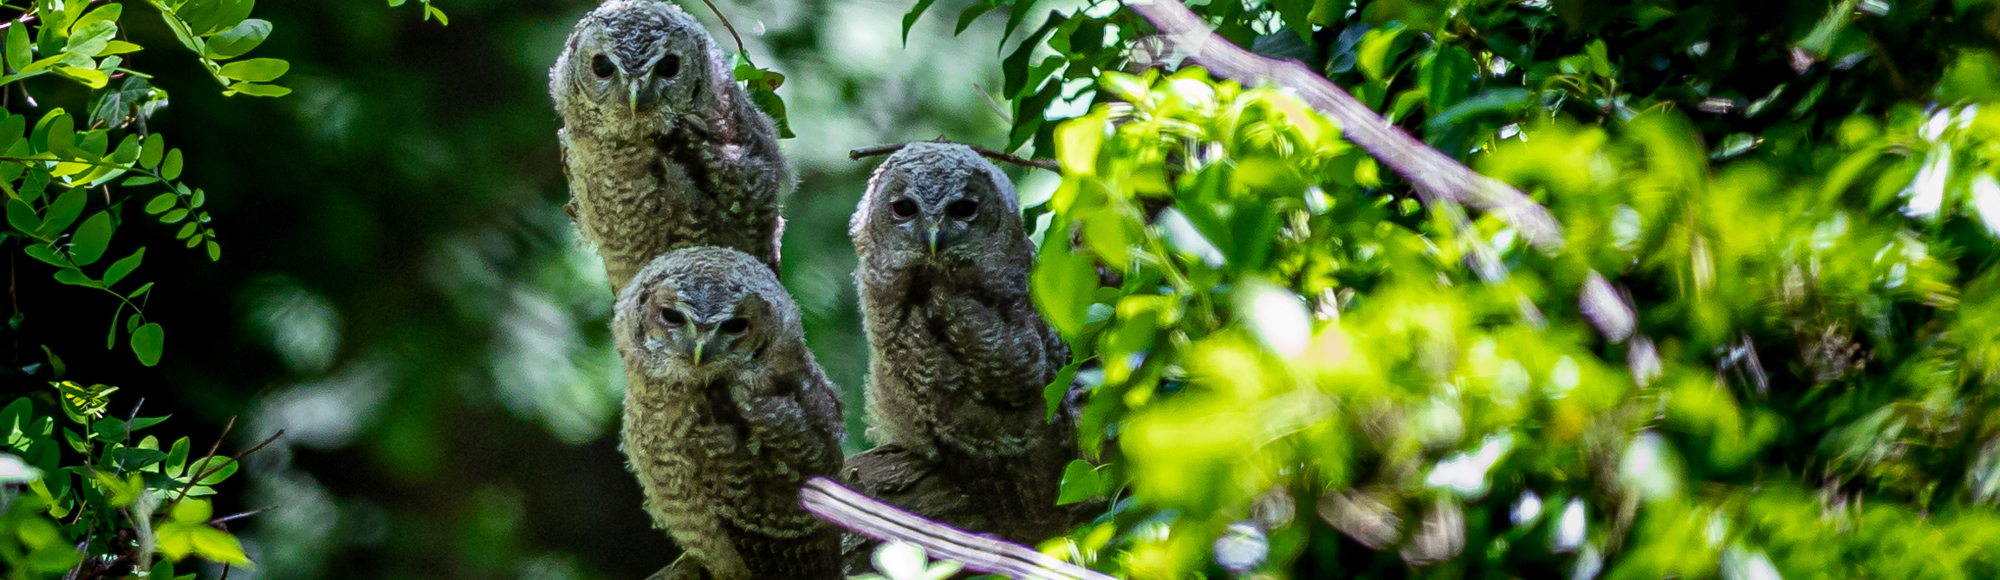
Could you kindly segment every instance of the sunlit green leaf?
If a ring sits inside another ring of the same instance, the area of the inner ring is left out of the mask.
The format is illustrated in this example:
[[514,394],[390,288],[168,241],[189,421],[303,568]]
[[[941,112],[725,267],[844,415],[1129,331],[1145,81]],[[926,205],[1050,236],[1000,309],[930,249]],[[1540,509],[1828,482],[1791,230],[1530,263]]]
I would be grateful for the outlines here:
[[154,366],[159,362],[164,344],[164,330],[158,323],[147,323],[131,334],[131,348],[140,362],[146,366]]

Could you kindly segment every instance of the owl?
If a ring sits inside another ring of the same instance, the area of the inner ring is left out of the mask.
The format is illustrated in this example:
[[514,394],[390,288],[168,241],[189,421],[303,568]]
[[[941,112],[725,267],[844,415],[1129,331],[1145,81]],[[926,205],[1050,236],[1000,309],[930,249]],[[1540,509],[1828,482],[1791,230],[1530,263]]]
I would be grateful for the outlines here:
[[1054,505],[1062,471],[1075,454],[1069,421],[1050,421],[1042,392],[1069,359],[1068,348],[1035,309],[1028,292],[1028,275],[1035,258],[1011,183],[1002,172],[966,146],[948,143],[913,142],[888,158],[875,172],[849,226],[860,261],[856,274],[871,357],[866,393],[871,434],[889,452],[924,458],[958,494],[975,501],[974,514],[958,507],[926,515],[1030,544],[1064,531],[1068,517]]
[[646,511],[715,579],[838,577],[839,533],[799,507],[800,488],[811,476],[835,474],[841,465],[844,430],[836,387],[828,380],[805,345],[798,308],[763,261],[735,249],[696,246],[664,254],[640,271],[618,297],[612,335],[627,372],[628,387],[623,410],[622,447],[645,492]]
[[777,269],[781,224],[779,198],[791,185],[772,120],[753,105],[712,37],[687,12],[660,0],[610,0],[586,15],[573,31],[550,73],[550,90],[564,126],[558,133],[571,199],[566,207],[603,259],[614,292],[657,255],[683,247],[716,246],[738,249]]

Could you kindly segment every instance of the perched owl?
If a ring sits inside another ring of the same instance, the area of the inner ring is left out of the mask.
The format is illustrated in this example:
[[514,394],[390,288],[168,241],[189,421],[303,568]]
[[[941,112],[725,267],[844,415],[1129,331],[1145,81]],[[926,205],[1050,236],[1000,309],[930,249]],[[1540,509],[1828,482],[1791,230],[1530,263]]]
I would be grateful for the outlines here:
[[[908,144],[878,167],[849,226],[860,260],[856,275],[872,358],[866,390],[872,435],[885,446],[880,453],[927,458],[946,477],[938,478],[974,503],[973,511],[904,506],[955,524],[1030,544],[1064,531],[1068,515],[1055,505],[1062,469],[1075,455],[1069,421],[1050,421],[1042,392],[1068,360],[1068,348],[1037,312],[1028,294],[1028,276],[1036,254],[1027,238],[1012,185],[1001,171],[961,144],[924,142]],[[873,488],[889,501],[900,492]]]
[[779,197],[791,184],[771,119],[752,104],[714,41],[693,18],[674,5],[658,0],[609,0],[587,15],[574,29],[551,72],[550,90],[565,127],[558,133],[572,198],[566,207],[603,258],[614,292],[657,255],[686,246],[717,246],[738,249],[777,269],[780,233]]
[[628,375],[622,430],[623,448],[644,489],[646,510],[716,580],[759,578],[838,578],[839,533],[800,508],[800,488],[808,477],[835,474],[841,465],[844,430],[836,391],[805,345],[798,308],[764,262],[734,249],[697,246],[664,254],[638,273],[617,299],[612,334]]

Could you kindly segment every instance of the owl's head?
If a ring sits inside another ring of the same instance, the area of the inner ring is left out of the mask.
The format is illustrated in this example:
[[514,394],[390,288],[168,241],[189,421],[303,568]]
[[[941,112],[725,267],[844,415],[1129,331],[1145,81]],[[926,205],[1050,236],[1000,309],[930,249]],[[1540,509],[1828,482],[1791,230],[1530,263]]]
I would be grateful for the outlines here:
[[1014,188],[1005,174],[969,147],[954,143],[914,142],[894,153],[876,170],[850,224],[850,232],[864,258],[892,267],[916,265],[923,262],[942,263],[981,259],[1025,243],[1025,233]]
[[710,65],[714,41],[694,18],[673,4],[658,0],[610,0],[588,14],[573,30],[555,67],[551,71],[551,89],[560,105],[576,110],[564,114],[583,113],[605,120],[663,116],[670,118],[693,111],[713,72]]
[[759,364],[775,349],[792,351],[802,333],[797,308],[766,265],[737,250],[717,247],[695,247],[669,252],[655,259],[621,292],[615,308],[614,334],[622,356],[653,378],[702,377],[741,371]]

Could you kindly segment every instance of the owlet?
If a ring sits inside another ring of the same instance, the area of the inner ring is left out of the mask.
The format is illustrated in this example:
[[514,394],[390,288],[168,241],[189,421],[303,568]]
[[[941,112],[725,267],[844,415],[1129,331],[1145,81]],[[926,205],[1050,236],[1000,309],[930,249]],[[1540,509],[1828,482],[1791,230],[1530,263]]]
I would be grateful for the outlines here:
[[623,414],[622,446],[646,493],[645,508],[688,554],[718,580],[757,578],[838,578],[839,534],[800,507],[800,487],[811,476],[834,474],[841,465],[844,430],[836,387],[827,379],[804,342],[798,308],[763,261],[733,249],[700,246],[664,254],[638,273],[617,299],[612,334],[629,379]]
[[[1003,173],[966,146],[947,143],[913,142],[888,158],[874,173],[849,229],[861,261],[856,273],[871,358],[866,394],[873,438],[923,457],[976,506],[938,510],[904,506],[951,523],[1031,545],[1065,530],[1069,515],[1055,505],[1062,470],[1076,455],[1069,421],[1049,421],[1042,392],[1068,360],[1068,348],[1038,313],[1028,294],[1028,275],[1035,259],[1012,185]],[[863,489],[893,502],[900,492],[884,489]],[[889,446],[873,454],[894,452]]]
[[602,257],[614,292],[657,255],[682,247],[717,246],[739,249],[777,270],[781,222],[778,198],[791,184],[771,119],[752,104],[715,42],[692,17],[674,5],[658,0],[610,0],[588,14],[574,29],[550,74],[550,90],[565,127],[558,133],[572,198],[566,207]]

